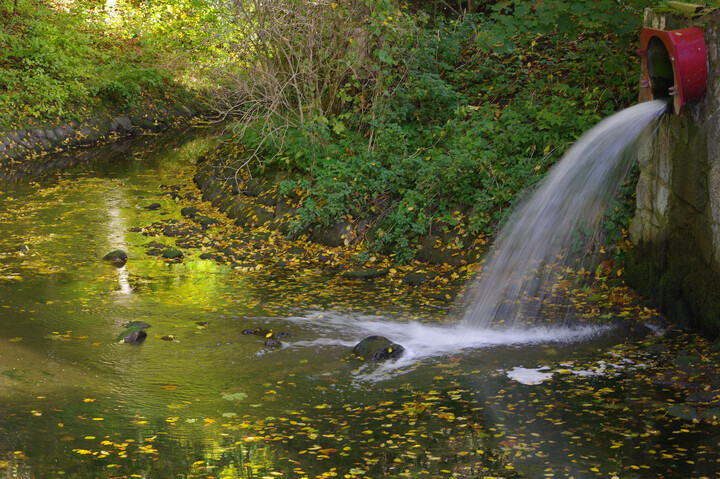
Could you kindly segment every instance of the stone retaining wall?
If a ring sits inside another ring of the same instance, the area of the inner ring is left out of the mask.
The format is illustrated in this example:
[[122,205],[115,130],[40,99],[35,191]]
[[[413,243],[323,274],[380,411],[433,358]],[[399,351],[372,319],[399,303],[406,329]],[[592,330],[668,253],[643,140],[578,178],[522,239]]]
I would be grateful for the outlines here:
[[636,192],[637,209],[629,231],[635,245],[626,264],[626,274],[629,281],[638,291],[663,309],[669,318],[681,324],[698,327],[711,336],[720,335],[720,63],[720,11],[693,18],[656,13],[648,8],[645,17],[645,26],[669,31],[698,25],[704,29],[708,55],[708,79],[706,95],[700,103],[683,107],[681,115],[669,114],[663,118],[653,139],[639,154],[640,176]]
[[62,151],[73,147],[86,146],[149,132],[155,132],[181,125],[196,116],[196,112],[185,106],[178,109],[170,109],[160,108],[151,112],[125,116],[115,116],[107,115],[81,121],[74,121],[58,126],[0,132],[0,165],[19,161],[49,153]]

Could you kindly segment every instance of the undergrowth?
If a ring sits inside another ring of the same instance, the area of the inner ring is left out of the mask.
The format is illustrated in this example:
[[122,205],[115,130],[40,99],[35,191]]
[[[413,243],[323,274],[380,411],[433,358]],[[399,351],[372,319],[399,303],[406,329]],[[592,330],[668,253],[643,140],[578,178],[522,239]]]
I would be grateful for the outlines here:
[[[153,10],[121,1],[116,4],[116,10],[108,11],[91,2],[43,2],[20,0],[15,8],[11,0],[0,1],[0,131],[58,123],[105,111],[130,111],[145,108],[152,104],[163,104],[188,101],[196,95],[187,83],[181,83],[182,73],[180,63],[170,64],[173,57],[181,54],[184,50],[179,43],[173,44],[158,31],[161,18],[152,21]],[[164,19],[164,26],[186,23],[185,16],[174,16]],[[166,18],[172,14],[163,9]]]
[[[420,236],[454,229],[468,242],[455,245],[463,248],[485,235],[492,234],[515,203],[532,187],[582,133],[606,116],[635,102],[640,69],[634,52],[641,20],[641,5],[589,0],[577,2],[552,1],[539,4],[518,1],[486,2],[484,10],[472,16],[432,19],[419,10],[414,17],[422,27],[413,41],[394,45],[393,62],[378,62],[377,68],[386,68],[397,79],[385,89],[379,100],[369,106],[367,95],[349,85],[343,111],[290,130],[279,147],[262,144],[265,161],[257,167],[288,170],[296,176],[280,184],[283,192],[302,191],[305,199],[296,217],[293,232],[299,235],[317,226],[326,227],[341,219],[370,225],[362,239],[371,249],[393,254],[398,261],[411,259]],[[626,227],[626,215],[618,213],[603,223],[610,229]],[[262,132],[251,132],[242,139],[251,150],[263,136]]]

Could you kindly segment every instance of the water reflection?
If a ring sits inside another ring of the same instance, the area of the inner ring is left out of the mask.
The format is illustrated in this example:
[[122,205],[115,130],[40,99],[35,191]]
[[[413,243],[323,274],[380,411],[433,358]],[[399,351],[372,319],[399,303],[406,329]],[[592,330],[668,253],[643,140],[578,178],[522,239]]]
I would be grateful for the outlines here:
[[117,293],[123,295],[129,295],[133,292],[129,279],[130,277],[128,268],[125,266],[121,266],[123,267],[117,269],[117,279],[119,287]]

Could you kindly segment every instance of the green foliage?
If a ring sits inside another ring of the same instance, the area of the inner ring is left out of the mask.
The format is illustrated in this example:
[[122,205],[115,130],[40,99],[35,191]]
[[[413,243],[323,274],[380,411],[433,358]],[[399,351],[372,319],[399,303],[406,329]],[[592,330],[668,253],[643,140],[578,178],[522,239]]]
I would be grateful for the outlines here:
[[[369,242],[372,248],[395,254],[397,260],[412,258],[414,240],[434,229],[461,228],[473,237],[491,233],[521,195],[535,184],[576,138],[606,116],[634,102],[638,77],[633,48],[640,19],[632,8],[608,1],[552,2],[534,5],[526,2],[496,2],[488,14],[462,21],[441,19],[419,31],[412,41],[394,41],[392,50],[376,54],[375,75],[381,82],[369,92],[358,77],[349,78],[338,94],[344,108],[325,114],[321,120],[291,131],[282,144],[263,144],[263,158],[274,158],[270,165],[302,173],[301,179],[284,183],[284,190],[302,189],[305,198],[293,231],[299,234],[314,225],[329,225],[340,218],[364,219],[370,223]],[[626,220],[618,215],[607,220],[616,225]],[[554,11],[564,5],[571,9]]]
[[[470,235],[491,234],[519,196],[533,185],[579,135],[603,117],[633,102],[638,69],[631,56],[640,19],[640,0],[619,3],[611,0],[524,2],[517,0],[482,1],[482,11],[475,16],[447,19],[388,0],[336,2],[236,1],[220,5],[200,0],[164,0],[148,3],[120,0],[112,11],[94,3],[76,2],[65,10],[43,3],[23,3],[17,14],[0,18],[0,129],[64,120],[99,110],[141,108],[146,102],[181,95],[183,86],[220,85],[219,110],[240,120],[235,130],[249,154],[235,166],[292,170],[298,178],[282,185],[283,189],[301,191],[303,202],[293,231],[299,234],[316,225],[331,225],[340,218],[366,222],[373,247],[409,259],[416,238],[434,229],[462,228]],[[212,79],[204,76],[214,64]]]
[[616,245],[614,256],[617,259],[624,260],[629,245],[628,240],[628,231],[632,217],[634,213],[635,201],[635,192],[639,176],[639,168],[636,164],[621,188],[610,202],[604,216],[600,219],[600,227],[601,231],[605,236],[605,243],[609,245]]
[[518,49],[517,39],[529,32],[545,35],[552,34],[560,34],[571,40],[577,39],[591,32],[611,31],[618,35],[628,35],[634,31],[642,14],[642,10],[649,2],[637,0],[620,2],[587,0],[548,0],[541,2],[529,2],[521,0],[500,0],[488,7],[489,26],[478,33],[478,41],[483,49],[508,53]]
[[[114,11],[106,11],[94,3],[76,2],[60,8],[48,3],[22,2],[15,15],[0,14],[0,130],[60,122],[108,109],[128,110],[148,102],[177,99],[186,95],[184,88],[175,81],[183,76],[180,62],[175,62],[172,69],[164,67],[175,57],[181,56],[187,49],[196,48],[200,42],[198,31],[200,18],[208,28],[213,20],[209,13],[215,10],[209,5],[180,1],[162,3],[162,16],[158,12],[161,5],[154,3],[152,8],[120,1]],[[182,12],[171,9],[171,5],[189,9]]]
[[[405,57],[414,43],[423,15],[413,16],[390,0],[355,1],[342,3],[274,0],[261,2],[235,0],[229,13],[235,24],[226,40],[232,57],[238,59],[231,65],[223,65],[217,71],[217,81],[224,89],[218,100],[218,108],[224,115],[234,117],[237,137],[244,142],[251,153],[250,159],[266,163],[277,157],[287,164],[289,158],[302,160],[297,166],[302,170],[308,167],[304,160],[322,153],[328,127],[342,139],[349,129],[358,134],[369,134],[371,144],[374,133],[384,122],[393,89],[402,83],[408,69]],[[308,146],[304,152],[296,153],[304,145]]]

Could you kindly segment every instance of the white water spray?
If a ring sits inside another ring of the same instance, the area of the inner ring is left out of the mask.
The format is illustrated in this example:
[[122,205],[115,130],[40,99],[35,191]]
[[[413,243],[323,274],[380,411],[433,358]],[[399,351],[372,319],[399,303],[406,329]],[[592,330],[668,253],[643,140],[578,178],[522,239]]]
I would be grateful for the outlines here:
[[[540,184],[536,191],[520,205],[501,230],[483,268],[482,274],[469,285],[463,298],[461,327],[484,329],[501,323],[505,326],[515,327],[523,320],[538,318],[549,293],[554,274],[576,261],[568,253],[579,238],[579,228],[586,227],[594,231],[607,206],[609,200],[620,187],[636,157],[637,147],[645,131],[666,111],[666,102],[658,100],[639,104],[624,110],[604,120],[588,132],[573,146]],[[589,249],[589,244],[584,244],[579,248],[582,254]]]

